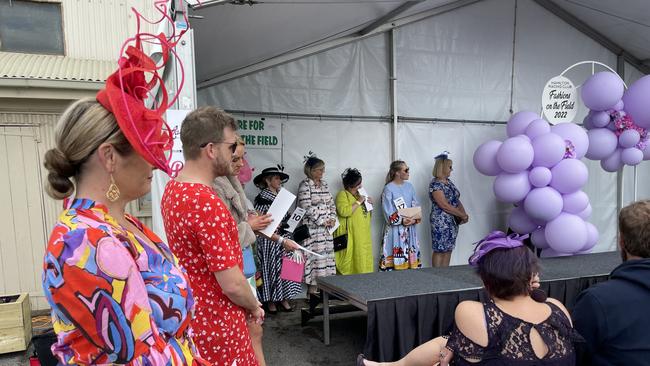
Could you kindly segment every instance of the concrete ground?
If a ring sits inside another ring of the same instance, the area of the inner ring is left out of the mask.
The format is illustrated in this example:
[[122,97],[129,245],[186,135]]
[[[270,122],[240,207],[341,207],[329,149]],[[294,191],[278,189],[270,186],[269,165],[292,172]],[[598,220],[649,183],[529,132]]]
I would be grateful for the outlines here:
[[[300,307],[306,306],[304,300],[296,300],[296,311],[288,313],[280,312],[274,315],[267,315],[264,327],[264,348],[267,366],[354,366],[355,360],[358,353],[362,352],[365,340],[366,318],[365,313],[359,312],[332,315],[331,326],[331,343],[328,347],[323,344],[323,336],[322,317],[317,317],[311,320],[303,327],[301,323]],[[0,366],[17,366],[29,365],[29,357],[32,353],[31,348],[26,352],[22,352],[0,355]]]

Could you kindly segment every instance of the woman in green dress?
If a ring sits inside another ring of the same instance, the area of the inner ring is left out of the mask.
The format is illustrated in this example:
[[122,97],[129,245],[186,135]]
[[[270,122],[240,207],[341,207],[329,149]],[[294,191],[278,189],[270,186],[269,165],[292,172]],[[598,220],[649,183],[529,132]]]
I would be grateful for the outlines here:
[[335,252],[336,271],[344,275],[362,273],[368,273],[373,271],[373,263],[371,229],[371,211],[367,211],[366,202],[372,204],[371,198],[359,193],[362,188],[362,177],[360,172],[353,168],[347,168],[342,175],[344,189],[336,195],[336,210],[340,225],[334,237],[347,233],[347,247]]

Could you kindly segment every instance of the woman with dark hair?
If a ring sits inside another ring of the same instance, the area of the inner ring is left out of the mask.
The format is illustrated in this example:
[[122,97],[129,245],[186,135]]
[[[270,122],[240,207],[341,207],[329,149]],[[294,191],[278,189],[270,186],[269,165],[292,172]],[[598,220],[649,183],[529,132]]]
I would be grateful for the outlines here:
[[308,249],[321,255],[323,257],[307,256],[305,264],[305,281],[309,287],[307,291],[311,294],[317,293],[316,278],[335,275],[336,271],[334,256],[333,236],[330,230],[336,225],[336,209],[333,198],[329,191],[327,182],[323,180],[325,169],[325,162],[314,155],[307,157],[304,166],[304,171],[306,178],[300,182],[298,192],[298,206],[306,210],[302,223],[307,225],[310,236],[302,245]]
[[489,296],[485,302],[463,301],[456,307],[454,328],[448,338],[439,337],[417,347],[401,360],[393,363],[378,363],[365,360],[361,354],[357,360],[357,365],[404,365],[408,366],[441,364],[446,366],[451,359],[455,365],[522,365],[573,366],[577,362],[573,343],[582,339],[574,329],[567,310],[557,299],[547,298],[539,289],[539,266],[537,257],[521,242],[526,238],[514,234],[507,236],[503,232],[495,231],[479,242],[469,262],[477,271]]
[[343,275],[372,272],[373,268],[371,225],[371,211],[367,210],[365,203],[367,201],[372,205],[372,198],[360,195],[359,190],[362,186],[362,175],[357,169],[349,168],[342,173],[342,181],[344,188],[336,195],[336,209],[340,225],[338,230],[347,237],[347,247],[335,252],[336,270]]
[[420,219],[411,218],[400,215],[399,209],[419,207],[414,188],[408,180],[410,176],[410,169],[404,161],[398,160],[391,163],[382,195],[382,208],[386,222],[383,239],[382,252],[379,266],[380,270],[401,270],[421,267],[420,254],[420,248],[415,225],[419,223]]

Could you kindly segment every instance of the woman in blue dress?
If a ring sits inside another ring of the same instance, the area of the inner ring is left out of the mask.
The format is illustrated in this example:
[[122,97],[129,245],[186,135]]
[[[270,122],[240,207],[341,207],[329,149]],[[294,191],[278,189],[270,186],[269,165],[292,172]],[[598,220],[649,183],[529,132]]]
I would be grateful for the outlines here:
[[382,252],[379,266],[381,271],[390,270],[399,270],[421,267],[419,243],[415,225],[421,221],[399,216],[398,209],[402,208],[419,207],[420,205],[415,195],[415,191],[412,184],[408,182],[409,176],[409,168],[404,161],[397,160],[391,163],[390,169],[386,179],[386,184],[382,196],[382,208],[386,222],[383,239]]
[[449,266],[451,254],[455,246],[459,225],[468,222],[469,218],[460,200],[460,192],[449,178],[453,169],[452,162],[448,157],[448,153],[446,152],[435,157],[435,162],[432,174],[433,176],[429,189],[432,206],[430,217],[431,226],[432,248],[432,263],[433,267],[444,267]]

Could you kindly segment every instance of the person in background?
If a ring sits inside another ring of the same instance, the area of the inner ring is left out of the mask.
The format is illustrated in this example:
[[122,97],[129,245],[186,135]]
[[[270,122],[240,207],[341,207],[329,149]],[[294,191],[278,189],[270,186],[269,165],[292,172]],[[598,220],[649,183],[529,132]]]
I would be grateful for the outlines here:
[[455,311],[454,327],[448,337],[438,337],[423,344],[411,351],[402,359],[396,362],[380,363],[368,361],[361,354],[357,359],[357,366],[393,365],[398,366],[416,366],[449,365],[449,361],[461,366],[478,365],[510,366],[529,365],[573,366],[577,362],[574,344],[583,340],[572,326],[568,312],[562,303],[556,299],[539,296],[539,265],[537,257],[522,243],[523,237],[514,234],[507,236],[502,232],[495,230],[479,242],[469,260],[470,265],[474,266],[489,296],[484,302],[464,301],[458,304]]
[[309,156],[305,161],[304,167],[305,179],[300,182],[298,192],[298,206],[306,210],[303,221],[307,225],[310,236],[302,245],[306,248],[323,256],[323,258],[308,255],[305,264],[305,281],[308,286],[308,293],[313,294],[317,293],[316,278],[335,275],[336,271],[334,256],[333,239],[331,229],[336,225],[336,209],[334,200],[328,189],[327,182],[323,180],[325,169],[324,161],[315,156]]
[[[300,283],[285,280],[280,278],[280,274],[282,266],[282,259],[287,255],[287,251],[292,251],[298,248],[297,244],[291,239],[291,234],[280,229],[269,238],[259,234],[257,238],[258,257],[262,274],[262,282],[258,289],[260,301],[265,305],[268,312],[272,314],[278,313],[278,303],[282,311],[294,311],[289,301],[301,292],[302,288]],[[254,200],[255,210],[261,214],[266,214],[282,187],[282,183],[288,182],[289,176],[276,166],[265,169],[254,178],[253,182],[261,190]],[[283,220],[285,223],[288,218],[288,213]]]
[[[223,202],[237,224],[239,243],[242,248],[242,252],[244,260],[244,273],[249,284],[254,294],[256,295],[255,274],[255,267],[253,245],[256,240],[256,236],[255,231],[263,230],[271,223],[272,219],[269,215],[250,215],[246,203],[246,197],[238,177],[244,165],[245,144],[242,138],[237,136],[237,147],[233,156],[230,175],[217,177],[214,181],[213,186],[216,192]],[[260,366],[266,366],[262,344],[262,338],[263,334],[262,325],[252,321],[247,321],[247,325],[251,338],[256,358]]]
[[435,162],[432,174],[433,176],[429,188],[430,197],[432,204],[430,217],[432,244],[432,263],[433,267],[445,267],[449,266],[451,255],[456,243],[459,225],[463,224],[468,222],[469,218],[465,211],[464,207],[460,200],[460,192],[449,178],[453,169],[453,164],[452,160],[448,158],[448,152],[445,152],[435,157]]
[[[55,199],[75,198],[68,202],[51,233],[44,256],[43,273],[43,289],[52,313],[52,321],[58,339],[51,349],[61,365],[75,364],[80,365],[110,364],[175,366],[205,364],[192,340],[191,320],[194,308],[194,297],[185,272],[168,247],[145,225],[125,212],[126,204],[150,192],[153,169],[159,168],[169,172],[165,159],[166,150],[159,145],[152,146],[126,138],[135,132],[127,121],[117,119],[110,106],[106,92],[101,90],[97,100],[88,98],[73,103],[62,115],[55,129],[55,147],[45,154],[44,164],[48,172],[48,194]],[[141,132],[165,139],[161,134],[162,119],[156,129],[148,129],[139,119],[136,123]],[[144,104],[139,109],[145,111]]]
[[404,208],[419,207],[414,188],[408,180],[410,175],[410,169],[404,161],[398,160],[391,163],[382,195],[382,208],[386,222],[383,239],[382,253],[379,266],[380,270],[400,270],[421,267],[419,242],[415,225],[419,223],[419,220],[401,216],[397,210]]
[[585,365],[603,366],[608,365],[648,365],[650,361],[650,338],[648,334],[650,327],[650,318],[647,313],[650,308],[650,200],[645,200],[632,203],[620,211],[618,219],[619,225],[619,245],[623,263],[613,270],[608,281],[596,284],[584,290],[578,297],[572,312],[576,329],[586,339]]
[[237,147],[236,124],[232,116],[214,107],[201,107],[186,116],[181,126],[180,136],[183,146],[185,164],[176,178],[168,182],[162,197],[161,208],[166,234],[172,248],[187,271],[196,294],[196,316],[193,322],[195,338],[203,356],[216,365],[258,366],[247,325],[247,320],[262,323],[264,318],[264,311],[252,291],[243,273],[243,260],[236,222],[212,187],[217,177],[230,175],[232,159]]
[[339,192],[336,197],[336,209],[340,226],[344,228],[347,235],[347,248],[335,252],[335,261],[338,272],[344,275],[351,274],[368,273],[373,271],[372,240],[371,233],[371,211],[368,211],[365,204],[366,201],[372,204],[372,198],[364,196],[359,193],[359,189],[362,188],[362,175],[357,169],[349,168],[342,173],[342,181],[344,189]]

